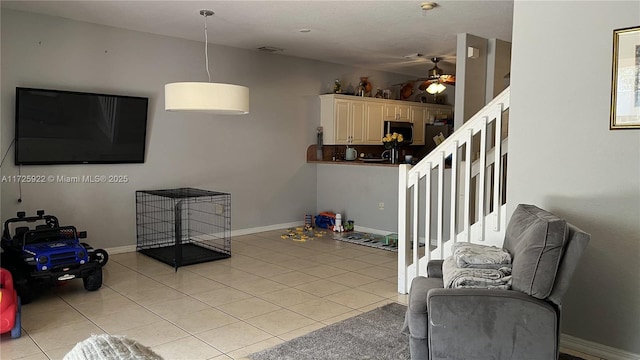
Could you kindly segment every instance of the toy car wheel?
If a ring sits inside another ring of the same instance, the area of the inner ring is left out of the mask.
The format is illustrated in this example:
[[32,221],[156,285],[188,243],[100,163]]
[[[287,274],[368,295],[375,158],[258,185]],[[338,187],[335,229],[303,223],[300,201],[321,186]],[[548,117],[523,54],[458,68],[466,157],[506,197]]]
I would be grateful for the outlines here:
[[83,278],[83,282],[84,288],[88,291],[95,291],[99,289],[102,285],[102,268],[97,268],[93,273]]
[[21,337],[21,299],[18,295],[17,300],[17,311],[15,315],[14,326],[11,330],[11,338],[15,339]]
[[92,253],[91,258],[91,260],[94,261],[98,262],[100,266],[105,266],[108,261],[109,257],[107,252],[103,249],[97,249]]
[[30,284],[29,279],[16,277],[14,282],[15,288],[18,294],[21,299],[22,303],[28,304],[32,301],[33,297],[33,291]]

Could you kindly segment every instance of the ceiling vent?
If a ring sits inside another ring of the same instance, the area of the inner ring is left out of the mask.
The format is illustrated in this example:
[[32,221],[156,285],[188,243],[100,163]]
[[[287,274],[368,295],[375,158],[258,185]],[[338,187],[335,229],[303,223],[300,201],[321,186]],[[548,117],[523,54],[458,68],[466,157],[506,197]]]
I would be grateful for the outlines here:
[[263,46],[256,49],[259,50],[257,51],[272,53],[282,51],[285,49],[269,46]]

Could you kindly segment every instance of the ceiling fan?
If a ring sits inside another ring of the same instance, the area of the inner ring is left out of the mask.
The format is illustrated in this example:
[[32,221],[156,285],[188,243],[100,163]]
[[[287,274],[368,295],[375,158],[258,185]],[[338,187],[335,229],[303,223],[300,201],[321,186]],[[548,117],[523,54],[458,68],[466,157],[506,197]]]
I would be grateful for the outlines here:
[[448,74],[444,74],[444,71],[438,67],[438,62],[442,60],[442,59],[438,57],[434,57],[430,59],[434,63],[434,67],[428,70],[427,77],[423,78],[416,79],[416,82],[420,83],[418,87],[421,91],[426,91],[430,94],[434,95],[442,92],[446,89],[446,85],[455,85],[455,75]]
[[[413,90],[416,83],[420,85],[418,85],[419,90],[424,91],[432,95],[438,95],[446,89],[446,85],[455,85],[455,75],[448,74],[444,74],[444,71],[436,65],[443,59],[440,57],[433,57],[429,59],[434,63],[433,68],[429,69],[427,73],[427,77],[420,78],[393,85],[394,86],[401,86],[399,95],[401,100],[408,100],[413,94]],[[419,62],[426,61],[425,56],[420,53],[409,55],[404,57],[411,62]]]

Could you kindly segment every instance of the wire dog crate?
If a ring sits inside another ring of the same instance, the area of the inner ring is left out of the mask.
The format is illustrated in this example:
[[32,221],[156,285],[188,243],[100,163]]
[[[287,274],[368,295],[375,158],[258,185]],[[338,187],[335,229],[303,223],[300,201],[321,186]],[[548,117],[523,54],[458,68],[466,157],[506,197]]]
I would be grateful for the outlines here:
[[231,218],[231,194],[191,188],[178,188],[159,190],[142,190],[136,191],[136,197],[137,251],[155,259],[175,267],[176,271],[181,266],[228,258],[231,256],[231,242],[230,238]]

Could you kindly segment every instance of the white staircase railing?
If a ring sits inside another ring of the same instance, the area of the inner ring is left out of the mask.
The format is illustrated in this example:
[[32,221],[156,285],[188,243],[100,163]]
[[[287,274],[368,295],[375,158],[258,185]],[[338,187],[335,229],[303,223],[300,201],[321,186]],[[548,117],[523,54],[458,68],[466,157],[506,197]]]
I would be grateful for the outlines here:
[[460,241],[502,246],[506,224],[505,218],[507,155],[508,141],[507,137],[510,88],[507,88],[415,166],[399,165],[398,241],[398,293],[407,294],[412,279],[417,276],[426,276],[426,262],[432,259],[443,259],[451,254],[453,243]]

